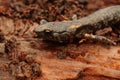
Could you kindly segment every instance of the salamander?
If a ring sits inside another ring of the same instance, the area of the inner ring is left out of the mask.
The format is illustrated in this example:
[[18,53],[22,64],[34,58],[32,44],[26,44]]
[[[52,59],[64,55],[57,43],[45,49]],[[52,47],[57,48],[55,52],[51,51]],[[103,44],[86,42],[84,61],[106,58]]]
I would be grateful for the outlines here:
[[106,27],[114,25],[118,23],[120,23],[120,5],[115,5],[117,6],[111,6],[106,8],[100,9],[97,11],[85,17],[81,18],[77,20],[69,21],[53,22],[49,22],[45,24],[39,25],[35,30],[35,31],[40,38],[42,37],[44,40],[48,40],[62,43],[64,42],[68,42],[72,39],[78,38],[79,39],[83,38],[81,37],[85,37],[101,40],[103,40],[109,43],[115,44],[116,43],[112,41],[103,36],[101,36],[95,35],[95,32],[100,29],[106,28]]

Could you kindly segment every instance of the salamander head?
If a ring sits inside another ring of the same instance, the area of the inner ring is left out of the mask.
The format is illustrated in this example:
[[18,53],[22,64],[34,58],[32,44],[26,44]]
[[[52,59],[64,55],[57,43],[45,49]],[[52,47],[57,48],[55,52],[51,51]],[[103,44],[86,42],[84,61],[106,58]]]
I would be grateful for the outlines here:
[[69,23],[68,25],[68,21],[66,25],[66,22],[48,22],[48,23],[41,25],[38,26],[35,30],[36,34],[37,32],[38,37],[45,39],[43,40],[48,40],[62,43],[66,42],[64,43],[69,42],[70,38],[73,37],[69,31],[67,31],[67,30],[70,25]]

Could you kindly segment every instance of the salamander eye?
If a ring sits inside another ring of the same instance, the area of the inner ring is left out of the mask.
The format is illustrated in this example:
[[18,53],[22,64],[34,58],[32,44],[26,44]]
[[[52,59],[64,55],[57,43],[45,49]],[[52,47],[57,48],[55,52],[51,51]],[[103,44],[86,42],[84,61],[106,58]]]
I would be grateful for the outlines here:
[[44,32],[47,33],[52,33],[53,31],[49,29],[45,29]]

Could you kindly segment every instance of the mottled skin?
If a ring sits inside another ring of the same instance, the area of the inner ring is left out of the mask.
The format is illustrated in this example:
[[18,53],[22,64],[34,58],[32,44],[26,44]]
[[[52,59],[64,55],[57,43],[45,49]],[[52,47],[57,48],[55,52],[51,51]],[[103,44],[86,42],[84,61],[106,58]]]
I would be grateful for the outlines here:
[[45,24],[41,25],[35,29],[35,32],[39,35],[37,36],[44,38],[42,39],[48,40],[60,42],[68,42],[72,39],[76,38],[80,38],[84,36],[84,34],[94,34],[97,30],[105,28],[109,26],[111,26],[115,24],[120,23],[120,5],[116,5],[118,6],[113,6],[102,9],[99,10],[93,13],[88,16],[85,17],[78,20],[70,21],[54,22],[49,22]]

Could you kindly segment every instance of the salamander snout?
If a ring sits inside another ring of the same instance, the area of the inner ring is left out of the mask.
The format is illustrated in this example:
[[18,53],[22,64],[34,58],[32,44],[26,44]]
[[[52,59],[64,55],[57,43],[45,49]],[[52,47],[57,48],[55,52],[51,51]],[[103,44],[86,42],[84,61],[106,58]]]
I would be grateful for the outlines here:
[[40,38],[40,37],[45,39],[48,40],[50,39],[53,34],[53,30],[50,29],[44,26],[40,26],[38,27],[34,30],[38,37]]

